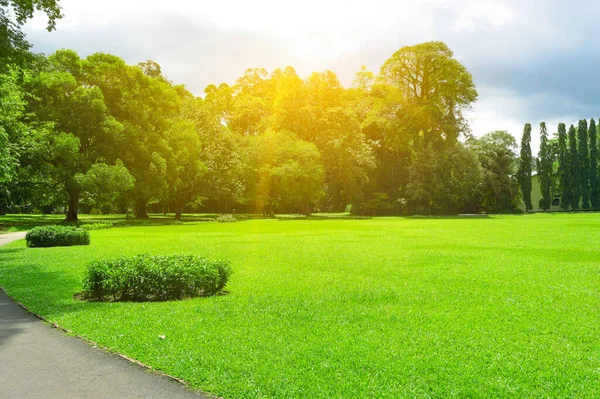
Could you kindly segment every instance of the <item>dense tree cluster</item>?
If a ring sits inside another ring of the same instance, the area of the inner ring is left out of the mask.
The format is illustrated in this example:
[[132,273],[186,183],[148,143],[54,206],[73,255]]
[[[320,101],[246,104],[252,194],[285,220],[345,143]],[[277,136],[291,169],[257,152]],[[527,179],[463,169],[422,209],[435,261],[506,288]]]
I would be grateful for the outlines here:
[[389,57],[377,75],[362,68],[351,88],[344,88],[332,71],[317,72],[302,80],[291,66],[268,73],[265,69],[250,69],[233,84],[209,85],[202,96],[196,96],[165,78],[159,65],[151,60],[132,66],[113,55],[98,53],[82,58],[71,50],[61,50],[47,57],[31,55],[18,28],[36,9],[48,13],[50,30],[61,13],[55,1],[0,2],[2,16],[15,7],[14,37],[2,42],[14,52],[1,60],[0,91],[0,211],[65,211],[68,220],[76,220],[79,211],[128,212],[131,206],[138,218],[147,217],[148,210],[172,212],[179,218],[184,211],[250,212],[271,215],[276,212],[351,211],[366,214],[438,214],[468,212],[512,212],[518,207],[516,142],[505,132],[492,132],[479,139],[471,138],[464,113],[478,97],[471,75],[443,42],[430,42],[404,47]]
[[[564,123],[558,124],[558,131],[551,140],[548,136],[545,122],[540,123],[540,149],[538,158],[533,162],[530,151],[521,149],[519,176],[525,175],[535,162],[541,193],[539,208],[545,211],[552,206],[553,199],[558,199],[562,210],[600,210],[600,192],[598,176],[598,126],[593,118],[589,122],[583,119],[578,122],[578,126],[570,125],[568,132]],[[524,198],[531,197],[531,179],[523,179],[521,190]],[[523,143],[528,143],[531,138],[531,129],[528,123],[523,133]]]

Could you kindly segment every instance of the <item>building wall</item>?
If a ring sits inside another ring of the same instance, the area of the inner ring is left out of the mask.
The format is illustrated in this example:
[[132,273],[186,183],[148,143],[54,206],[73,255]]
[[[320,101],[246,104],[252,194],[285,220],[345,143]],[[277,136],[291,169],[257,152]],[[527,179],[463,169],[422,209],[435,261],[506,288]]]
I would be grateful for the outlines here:
[[[533,211],[537,212],[541,212],[542,210],[539,204],[539,201],[542,196],[541,193],[541,189],[539,179],[537,175],[532,175],[532,201]],[[553,203],[556,204],[558,199],[558,204],[550,207],[549,211],[561,211],[560,202],[560,197],[556,196]],[[525,206],[523,202],[521,202],[521,210],[525,211]]]

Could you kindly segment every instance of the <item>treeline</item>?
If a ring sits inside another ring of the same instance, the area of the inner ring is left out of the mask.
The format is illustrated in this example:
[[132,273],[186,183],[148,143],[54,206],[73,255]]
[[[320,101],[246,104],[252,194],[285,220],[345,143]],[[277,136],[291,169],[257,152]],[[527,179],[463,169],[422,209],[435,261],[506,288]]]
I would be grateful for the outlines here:
[[534,209],[531,200],[531,177],[533,168],[536,168],[541,191],[541,197],[538,204],[540,209],[547,210],[552,206],[559,206],[563,210],[600,210],[600,181],[598,173],[599,164],[598,151],[598,127],[594,119],[589,120],[581,119],[576,127],[571,124],[567,132],[565,123],[560,123],[556,133],[549,139],[545,122],[540,123],[540,150],[537,158],[533,161],[530,148],[531,134],[531,126],[527,123],[524,129],[519,171],[519,181],[525,204],[527,210]]
[[138,218],[147,217],[148,210],[174,212],[178,219],[183,212],[247,212],[271,215],[277,212],[351,211],[362,214],[453,214],[467,212],[515,212],[520,202],[517,180],[516,141],[506,132],[492,132],[479,139],[472,138],[464,113],[478,97],[471,75],[443,42],[429,42],[401,48],[386,61],[377,75],[361,68],[351,88],[344,88],[333,71],[312,73],[307,79],[300,78],[291,66],[268,73],[265,69],[250,69],[233,84],[209,85],[202,96],[196,96],[165,78],[158,63],[147,61],[134,66],[113,55],[98,53],[82,58],[71,50],[61,50],[47,57],[33,54],[7,41],[13,52],[0,60],[0,212],[32,211],[55,212],[65,208],[68,220],[76,220],[78,212],[134,212]]

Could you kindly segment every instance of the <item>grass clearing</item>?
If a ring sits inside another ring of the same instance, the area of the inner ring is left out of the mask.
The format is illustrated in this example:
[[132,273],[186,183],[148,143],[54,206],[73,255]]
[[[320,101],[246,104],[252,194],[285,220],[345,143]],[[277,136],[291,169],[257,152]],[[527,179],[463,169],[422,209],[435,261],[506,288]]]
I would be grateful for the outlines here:
[[[92,231],[90,247],[26,248],[23,241],[0,248],[0,284],[8,294],[42,316],[95,342],[188,381],[192,386],[228,398],[555,397],[597,398],[600,394],[600,214],[549,214],[545,215],[417,219],[381,218],[358,220],[250,220],[237,223],[185,223],[181,225],[142,226]],[[155,254],[186,253],[230,261],[235,271],[228,285],[229,295],[159,303],[85,303],[72,298],[81,288],[86,266],[91,260],[141,253]]]

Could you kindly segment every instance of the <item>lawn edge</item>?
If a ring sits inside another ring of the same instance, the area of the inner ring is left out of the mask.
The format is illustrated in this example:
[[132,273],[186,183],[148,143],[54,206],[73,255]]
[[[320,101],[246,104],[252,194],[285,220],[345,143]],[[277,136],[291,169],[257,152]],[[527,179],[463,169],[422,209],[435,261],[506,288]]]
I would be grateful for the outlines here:
[[32,311],[22,303],[18,301],[5,290],[4,287],[0,286],[0,291],[13,301],[16,304],[24,310],[41,321],[49,325],[53,328],[62,332],[69,336],[76,338],[90,345],[102,350],[106,353],[116,355],[123,359],[144,369],[152,374],[170,379],[182,385],[187,389],[194,391],[207,396],[210,398],[223,399],[217,395],[201,391],[192,387],[187,381],[172,375],[168,374],[161,370],[145,364],[138,360],[116,351],[89,339],[70,330],[46,319],[42,316]]

